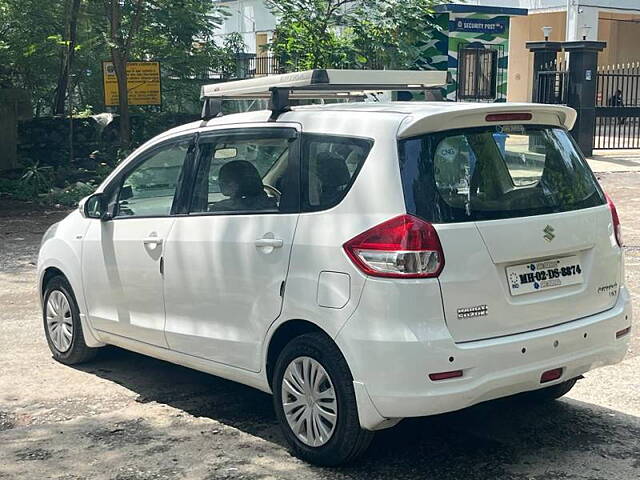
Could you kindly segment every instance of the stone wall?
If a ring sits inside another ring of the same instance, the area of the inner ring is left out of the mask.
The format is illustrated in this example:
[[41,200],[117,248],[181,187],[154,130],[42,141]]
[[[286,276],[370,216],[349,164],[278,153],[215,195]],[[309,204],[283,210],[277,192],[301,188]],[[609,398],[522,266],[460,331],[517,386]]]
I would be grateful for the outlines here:
[[[115,164],[118,154],[118,116],[111,118],[105,114],[97,116],[73,119],[73,163],[70,158],[69,137],[71,123],[68,118],[57,117],[39,118],[21,122],[18,126],[18,162],[22,166],[37,162],[42,166],[63,167],[75,163],[81,164],[94,152],[98,151],[97,157],[110,164]],[[176,126],[196,120],[199,116],[188,114],[162,113],[152,113],[142,116],[132,115],[132,147],[136,147],[158,134]]]

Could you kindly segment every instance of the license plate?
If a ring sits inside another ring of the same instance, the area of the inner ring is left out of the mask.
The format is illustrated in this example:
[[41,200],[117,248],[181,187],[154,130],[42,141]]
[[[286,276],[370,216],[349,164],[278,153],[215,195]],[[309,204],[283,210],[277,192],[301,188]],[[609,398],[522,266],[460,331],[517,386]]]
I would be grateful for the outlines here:
[[583,283],[582,269],[578,256],[570,256],[556,259],[552,259],[507,267],[506,271],[511,295],[518,295],[561,287],[571,285]]

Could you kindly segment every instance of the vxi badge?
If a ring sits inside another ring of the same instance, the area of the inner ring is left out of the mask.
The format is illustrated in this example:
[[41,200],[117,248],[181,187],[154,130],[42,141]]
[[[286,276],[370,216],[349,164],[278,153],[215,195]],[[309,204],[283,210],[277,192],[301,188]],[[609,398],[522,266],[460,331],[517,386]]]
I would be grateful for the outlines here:
[[543,231],[544,233],[544,238],[547,242],[551,242],[555,237],[554,231],[555,231],[553,227],[547,224]]

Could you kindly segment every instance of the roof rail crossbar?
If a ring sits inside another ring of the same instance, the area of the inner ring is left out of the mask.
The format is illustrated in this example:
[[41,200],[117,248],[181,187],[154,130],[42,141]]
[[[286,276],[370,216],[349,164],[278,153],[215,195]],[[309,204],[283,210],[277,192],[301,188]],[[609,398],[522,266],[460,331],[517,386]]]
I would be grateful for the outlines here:
[[216,117],[221,111],[206,106],[207,100],[212,99],[224,100],[245,99],[269,99],[272,112],[271,120],[275,120],[282,113],[290,109],[290,100],[299,99],[313,99],[340,98],[344,99],[363,98],[367,92],[420,90],[447,85],[447,72],[435,71],[379,70],[350,70],[317,69],[306,71],[259,77],[249,79],[203,85],[200,98],[206,103],[203,109],[203,119],[206,120],[204,114],[212,115],[217,110]]

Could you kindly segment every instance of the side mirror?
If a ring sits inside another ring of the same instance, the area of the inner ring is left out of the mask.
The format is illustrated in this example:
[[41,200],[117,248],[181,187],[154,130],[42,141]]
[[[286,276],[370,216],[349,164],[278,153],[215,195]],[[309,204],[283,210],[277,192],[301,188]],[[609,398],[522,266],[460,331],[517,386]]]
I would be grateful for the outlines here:
[[114,216],[109,211],[109,209],[106,204],[106,199],[104,193],[94,193],[79,202],[79,208],[82,214],[86,218],[99,219],[104,221],[109,220]]

